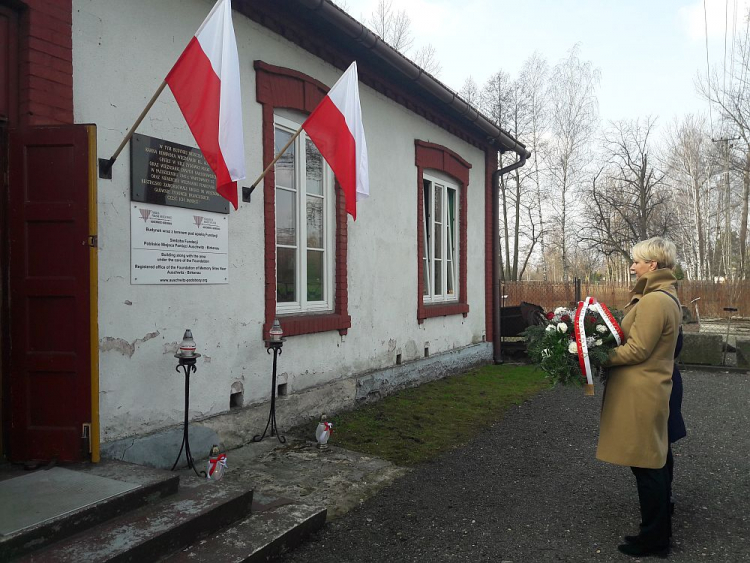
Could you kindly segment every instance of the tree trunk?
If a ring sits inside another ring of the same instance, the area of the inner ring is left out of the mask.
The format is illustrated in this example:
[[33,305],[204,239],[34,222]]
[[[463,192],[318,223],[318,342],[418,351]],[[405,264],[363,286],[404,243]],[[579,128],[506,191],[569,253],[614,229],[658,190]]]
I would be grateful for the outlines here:
[[520,233],[520,208],[521,190],[520,173],[518,168],[515,171],[516,180],[515,197],[515,213],[514,236],[513,262],[512,269],[512,280],[518,281],[519,277],[518,276]]
[[743,177],[743,195],[742,202],[741,223],[739,235],[740,255],[740,262],[738,276],[743,280],[746,276],[746,261],[747,239],[748,213],[748,205],[750,198],[750,147],[746,152],[746,159]]

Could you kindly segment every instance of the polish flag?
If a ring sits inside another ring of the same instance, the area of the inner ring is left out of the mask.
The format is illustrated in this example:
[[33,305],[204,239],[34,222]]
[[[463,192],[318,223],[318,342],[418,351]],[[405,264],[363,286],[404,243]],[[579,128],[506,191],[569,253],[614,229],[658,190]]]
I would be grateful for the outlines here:
[[218,193],[233,204],[234,208],[238,208],[237,180],[245,179],[244,149],[238,52],[232,22],[230,0],[218,0],[166,78],[168,84],[203,155],[216,176]]
[[303,127],[333,171],[343,190],[346,202],[346,210],[356,221],[356,202],[369,197],[368,159],[359,98],[357,66],[355,60],[301,126]]

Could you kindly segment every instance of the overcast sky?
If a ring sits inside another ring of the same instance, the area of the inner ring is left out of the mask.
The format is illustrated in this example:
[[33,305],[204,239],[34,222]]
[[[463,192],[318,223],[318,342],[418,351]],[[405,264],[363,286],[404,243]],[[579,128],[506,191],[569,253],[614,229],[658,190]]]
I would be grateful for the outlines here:
[[[723,67],[726,34],[726,59],[731,60],[733,35],[744,38],[747,31],[745,16],[750,0],[705,0],[705,17],[703,0],[529,0],[523,2],[504,0],[392,0],[394,8],[407,11],[411,18],[415,48],[430,43],[435,47],[442,69],[437,78],[458,91],[470,75],[481,87],[489,76],[501,69],[515,77],[525,60],[536,50],[552,64],[563,58],[573,45],[580,43],[582,59],[591,61],[601,72],[601,83],[598,95],[603,120],[633,118],[649,115],[658,116],[662,127],[674,117],[689,113],[708,113],[708,105],[696,95],[694,84],[697,73],[706,71],[706,29],[707,25],[709,62],[712,71]],[[351,15],[364,22],[374,10],[378,0],[342,0]]]

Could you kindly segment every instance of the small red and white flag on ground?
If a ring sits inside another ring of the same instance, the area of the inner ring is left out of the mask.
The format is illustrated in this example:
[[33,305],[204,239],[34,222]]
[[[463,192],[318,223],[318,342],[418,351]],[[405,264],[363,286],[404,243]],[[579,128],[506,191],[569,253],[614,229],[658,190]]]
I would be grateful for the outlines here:
[[234,208],[238,207],[237,181],[245,178],[244,150],[238,53],[232,21],[230,0],[218,0],[166,78],[168,84],[203,155],[216,176],[218,193],[233,204]]
[[315,144],[335,174],[344,192],[346,203],[346,210],[356,221],[356,202],[369,197],[368,157],[362,120],[358,86],[357,65],[355,60],[301,126]]

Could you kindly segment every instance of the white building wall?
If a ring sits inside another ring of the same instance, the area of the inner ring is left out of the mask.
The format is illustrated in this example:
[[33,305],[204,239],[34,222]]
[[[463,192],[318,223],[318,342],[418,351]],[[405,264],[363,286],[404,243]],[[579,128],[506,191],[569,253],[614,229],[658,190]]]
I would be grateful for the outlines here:
[[[279,376],[292,393],[394,364],[399,350],[405,363],[423,357],[426,342],[433,355],[482,341],[484,333],[484,153],[360,83],[362,110],[369,151],[371,197],[358,205],[358,221],[348,220],[348,270],[350,329],[344,339],[337,331],[290,337],[279,359]],[[115,163],[112,180],[98,180],[99,259],[100,415],[102,442],[144,433],[182,421],[184,378],[175,371],[174,353],[185,328],[192,328],[202,358],[191,381],[190,418],[201,418],[228,411],[231,385],[239,380],[244,386],[245,405],[269,399],[271,362],[262,342],[264,311],[263,185],[254,191],[251,204],[243,203],[229,214],[229,284],[205,286],[130,285],[130,166],[128,145]],[[74,121],[98,125],[98,157],[109,158],[212,7],[213,0],[73,0]],[[468,317],[456,315],[417,322],[416,173],[414,139],[445,145],[472,164],[468,197]],[[261,107],[255,100],[254,59],[300,71],[332,86],[342,72],[235,12],[234,21],[240,57],[248,179],[239,185],[249,185],[262,170]],[[139,127],[138,133],[196,146],[168,87]]]

